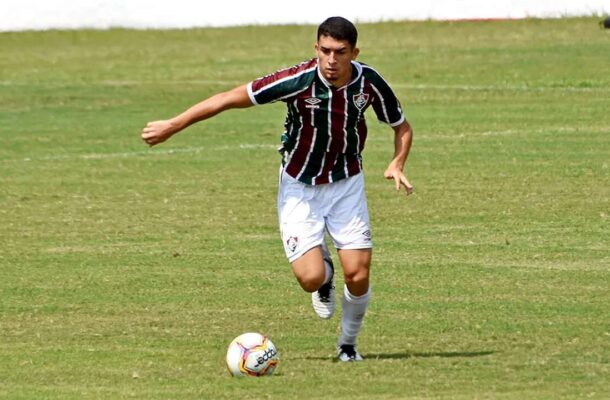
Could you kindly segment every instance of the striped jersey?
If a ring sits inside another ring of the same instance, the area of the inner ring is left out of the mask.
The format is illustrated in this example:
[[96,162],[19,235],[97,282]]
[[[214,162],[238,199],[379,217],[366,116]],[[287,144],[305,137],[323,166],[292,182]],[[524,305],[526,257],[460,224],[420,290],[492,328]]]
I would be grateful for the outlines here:
[[331,183],[357,174],[362,171],[362,159],[361,155],[367,136],[367,129],[364,112],[371,105],[379,120],[393,127],[399,125],[405,120],[399,101],[383,78],[372,68],[362,63],[352,61],[352,81],[343,87],[335,88],[324,78],[318,68],[318,60],[315,58],[289,68],[283,69],[250,82],[247,87],[252,104],[264,104],[282,100],[287,104],[287,113],[280,151],[283,155],[283,163],[285,172],[301,182],[312,185]]

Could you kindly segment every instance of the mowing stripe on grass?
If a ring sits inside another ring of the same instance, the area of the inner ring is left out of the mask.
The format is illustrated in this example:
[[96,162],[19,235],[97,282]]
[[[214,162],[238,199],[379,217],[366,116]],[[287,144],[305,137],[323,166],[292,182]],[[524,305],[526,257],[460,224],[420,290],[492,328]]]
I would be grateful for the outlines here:
[[[512,91],[535,92],[550,92],[554,91],[567,92],[610,92],[610,87],[604,86],[590,86],[586,85],[580,86],[569,85],[547,86],[515,85],[476,85],[454,84],[437,84],[425,83],[417,84],[394,82],[391,87],[418,90],[450,90],[473,91]],[[6,80],[0,82],[0,86],[34,86],[53,87],[76,86],[137,86],[160,85],[209,85],[236,86],[244,83],[243,81],[223,80],[114,80],[109,80],[86,82],[71,82],[67,83],[57,82],[43,82],[37,83]]]
[[[279,146],[275,144],[264,144],[244,143],[237,145],[227,145],[207,147],[201,146],[193,147],[146,150],[129,152],[72,154],[50,155],[38,157],[31,157],[0,160],[0,162],[9,163],[14,163],[38,161],[89,160],[99,160],[117,158],[148,157],[164,156],[175,154],[182,154],[208,152],[242,150],[275,149]],[[571,127],[561,127],[549,129],[519,130],[509,130],[474,132],[445,134],[445,133],[436,134],[424,133],[418,136],[417,141],[424,141],[451,140],[480,137],[505,136],[519,134],[537,134],[550,133],[554,134],[582,132],[610,133],[610,126],[605,127],[593,128]],[[366,141],[373,142],[386,142],[390,143],[392,139],[391,135],[384,137],[369,137]]]

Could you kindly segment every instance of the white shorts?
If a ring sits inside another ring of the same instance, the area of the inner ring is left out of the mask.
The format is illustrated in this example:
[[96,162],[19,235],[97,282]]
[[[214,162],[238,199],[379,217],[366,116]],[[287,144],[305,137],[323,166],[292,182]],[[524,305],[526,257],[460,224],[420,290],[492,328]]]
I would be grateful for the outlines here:
[[325,229],[329,234],[336,249],[365,249],[372,248],[372,241],[370,223],[364,188],[364,178],[362,173],[333,183],[318,185],[308,185],[296,180],[280,169],[280,180],[278,196],[278,208],[280,231],[286,255],[291,263],[312,248],[321,245],[324,241]]

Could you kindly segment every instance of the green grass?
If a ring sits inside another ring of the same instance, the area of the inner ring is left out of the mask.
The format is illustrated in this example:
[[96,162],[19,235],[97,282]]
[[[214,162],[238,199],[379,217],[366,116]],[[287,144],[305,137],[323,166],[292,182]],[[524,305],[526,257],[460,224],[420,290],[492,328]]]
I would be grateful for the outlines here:
[[[156,149],[148,149],[138,138],[146,121],[169,117],[208,95],[312,56],[315,26],[256,27],[165,31],[55,31],[0,34],[0,388],[2,399],[188,399],[257,398],[605,399],[610,391],[610,255],[609,200],[610,109],[609,32],[599,29],[596,18],[491,22],[415,22],[360,25],[361,60],[375,66],[394,87],[416,132],[407,171],[417,193],[407,199],[381,177],[392,152],[391,131],[369,116],[370,138],[364,155],[368,193],[376,245],[373,270],[374,296],[359,343],[367,362],[351,366],[332,362],[339,321],[318,321],[310,309],[308,295],[300,290],[283,255],[276,223],[277,146],[284,116],[283,104],[230,112],[191,128]],[[250,329],[268,334],[278,347],[282,360],[275,376],[267,379],[232,379],[224,368],[224,351],[233,337]]]

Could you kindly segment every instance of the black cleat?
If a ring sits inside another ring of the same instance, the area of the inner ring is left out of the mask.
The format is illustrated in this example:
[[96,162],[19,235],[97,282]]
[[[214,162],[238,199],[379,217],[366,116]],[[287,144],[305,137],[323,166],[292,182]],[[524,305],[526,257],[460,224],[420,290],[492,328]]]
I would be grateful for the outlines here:
[[354,362],[363,361],[363,357],[358,353],[354,345],[345,344],[338,347],[338,358],[340,362]]

